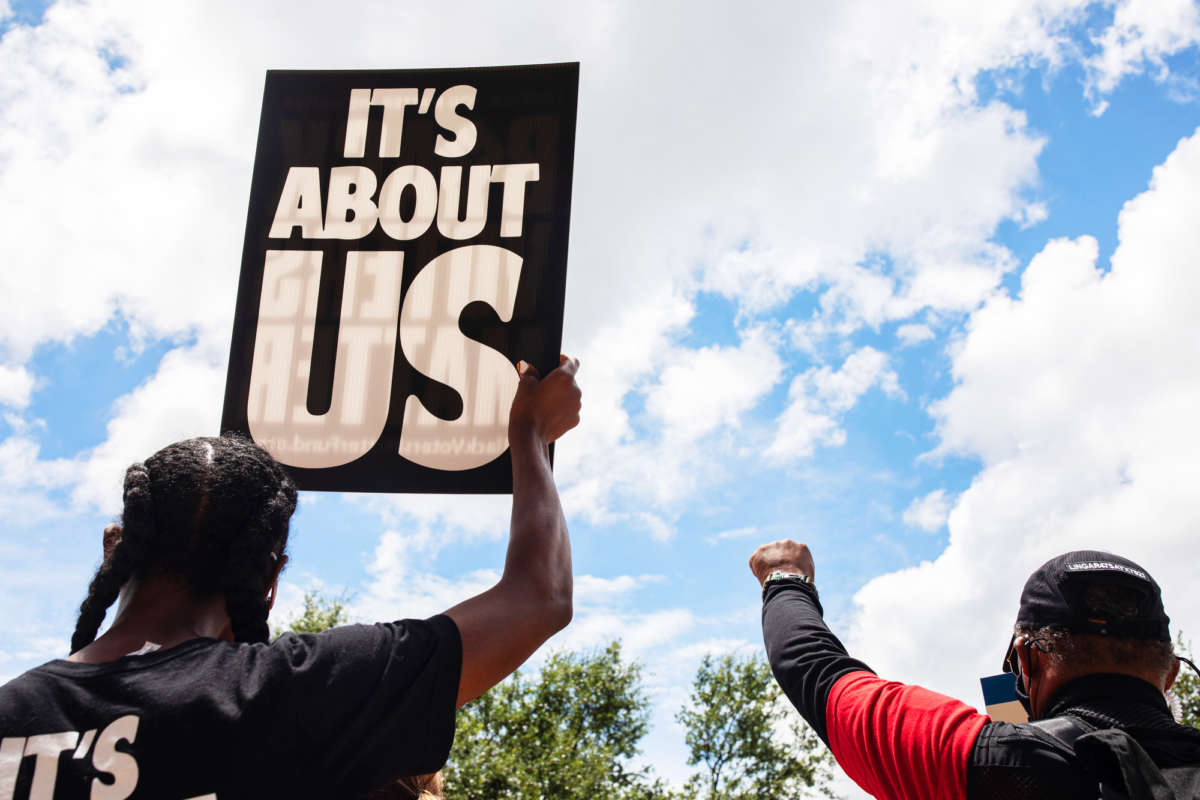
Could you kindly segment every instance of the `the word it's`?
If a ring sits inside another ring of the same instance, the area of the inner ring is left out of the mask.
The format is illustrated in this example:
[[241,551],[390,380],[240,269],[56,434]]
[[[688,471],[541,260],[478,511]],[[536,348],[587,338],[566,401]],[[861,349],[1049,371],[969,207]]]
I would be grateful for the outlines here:
[[[436,177],[429,169],[415,164],[398,165],[381,180],[373,170],[363,165],[334,166],[329,169],[327,193],[322,197],[320,167],[298,165],[289,167],[268,237],[287,240],[298,226],[302,239],[361,240],[378,227],[391,239],[408,242],[425,234],[436,221],[437,232],[449,240],[464,241],[480,235],[486,226],[490,185],[502,184],[499,237],[522,236],[527,183],[539,181],[538,163],[470,165],[464,182],[463,164],[442,165]],[[364,158],[372,107],[382,107],[378,157],[399,159],[406,116],[410,113],[425,114],[432,110],[436,124],[442,129],[433,142],[433,155],[452,160],[469,155],[479,136],[474,122],[461,111],[473,111],[478,94],[473,86],[457,85],[438,93],[434,89],[398,88],[351,89],[343,153],[346,159]],[[405,197],[411,198],[411,212],[406,216],[402,213]],[[464,191],[466,195],[465,213],[459,213]]]

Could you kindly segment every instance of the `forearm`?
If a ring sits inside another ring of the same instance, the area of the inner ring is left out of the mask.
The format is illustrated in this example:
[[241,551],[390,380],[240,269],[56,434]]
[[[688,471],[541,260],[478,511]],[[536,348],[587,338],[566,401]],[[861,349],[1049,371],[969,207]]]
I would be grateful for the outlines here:
[[459,706],[484,692],[508,675],[551,636],[569,623],[572,613],[572,583],[570,547],[566,525],[550,465],[548,445],[579,423],[580,391],[573,378],[579,363],[562,355],[559,367],[540,381],[536,370],[524,362],[519,365],[520,378],[510,411],[508,429],[513,476],[513,501],[509,543],[503,573],[496,585],[446,611],[460,631],[463,657],[458,698]]
[[509,546],[507,552],[502,582],[532,593],[538,606],[547,611],[561,629],[570,619],[572,604],[572,571],[570,545],[566,522],[553,478],[547,445],[531,430],[513,432],[511,447],[513,470],[513,503]]
[[513,473],[513,510],[509,544],[502,577],[494,587],[449,609],[446,613],[458,627],[462,641],[462,669],[457,701],[459,706],[482,694],[522,664],[538,647],[570,621],[572,597],[571,559],[566,527],[551,472],[546,447],[536,436],[515,436],[510,438]]
[[870,669],[866,664],[850,657],[842,644],[826,625],[822,617],[823,612],[814,587],[789,582],[773,582],[768,585],[762,613],[763,632],[768,658],[777,681],[795,707],[827,744],[826,711],[830,692],[839,677],[851,672]]

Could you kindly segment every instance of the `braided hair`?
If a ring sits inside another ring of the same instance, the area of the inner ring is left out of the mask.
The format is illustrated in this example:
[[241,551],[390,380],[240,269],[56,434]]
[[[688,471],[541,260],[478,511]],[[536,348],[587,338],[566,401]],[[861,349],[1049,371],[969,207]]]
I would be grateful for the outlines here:
[[268,453],[245,437],[228,434],[218,437],[195,438],[172,444],[127,469],[124,485],[121,538],[99,567],[81,607],[71,645],[72,653],[93,641],[108,609],[127,581],[155,574],[167,574],[182,578],[197,595],[222,592],[236,641],[262,642],[268,639],[266,588],[272,564],[284,555],[290,518],[296,506],[297,491],[290,477]]

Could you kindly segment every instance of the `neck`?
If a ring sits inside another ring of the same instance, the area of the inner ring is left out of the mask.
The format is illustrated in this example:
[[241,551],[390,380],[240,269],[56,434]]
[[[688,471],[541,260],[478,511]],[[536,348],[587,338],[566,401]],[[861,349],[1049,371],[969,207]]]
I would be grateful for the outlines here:
[[219,594],[197,595],[188,588],[184,582],[172,576],[156,575],[139,582],[130,580],[121,591],[116,617],[111,627],[98,639],[71,656],[68,660],[89,663],[99,663],[112,661],[141,649],[149,642],[167,648],[195,638],[212,638],[232,640],[232,631],[223,596]]
[[1146,684],[1149,689],[1155,690],[1160,694],[1166,689],[1163,677],[1151,671],[1128,669],[1090,670],[1077,670],[1063,669],[1049,672],[1045,681],[1039,688],[1044,694],[1044,698],[1039,696],[1036,710],[1038,714],[1037,719],[1043,718],[1061,700],[1063,691],[1076,681],[1091,677],[1135,679]]
[[1157,685],[1124,673],[1104,673],[1083,676],[1062,687],[1046,704],[1041,719],[1060,715],[1069,709],[1106,709],[1113,714],[1117,708],[1150,707],[1164,714],[1169,713],[1166,699]]

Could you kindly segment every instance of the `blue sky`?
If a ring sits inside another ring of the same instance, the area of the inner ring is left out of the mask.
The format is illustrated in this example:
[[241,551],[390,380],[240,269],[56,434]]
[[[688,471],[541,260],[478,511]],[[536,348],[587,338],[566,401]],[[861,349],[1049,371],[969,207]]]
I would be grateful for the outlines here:
[[[175,439],[217,429],[263,72],[266,68],[419,67],[581,61],[581,90],[564,349],[583,358],[584,422],[560,443],[557,472],[571,526],[578,582],[576,622],[549,647],[599,647],[618,635],[647,667],[656,715],[643,757],[672,780],[686,776],[681,733],[671,720],[703,652],[756,651],[758,590],[745,565],[756,544],[789,536],[812,545],[825,609],[851,647],[882,672],[982,703],[976,680],[998,661],[1023,577],[1042,560],[1069,547],[1106,546],[1143,562],[1161,579],[1178,629],[1192,633],[1200,603],[1181,589],[1199,576],[1189,552],[1200,524],[1195,462],[1200,234],[1200,9],[1195,2],[1007,0],[970,13],[933,0],[739,6],[518,3],[506,11],[358,2],[297,14],[284,4],[0,3],[0,291],[6,310],[0,330],[0,678],[64,653],[75,610],[98,560],[100,528],[115,515],[123,467]],[[306,495],[299,511],[279,613],[286,618],[309,588],[347,594],[358,620],[431,614],[488,585],[503,561],[507,499]]]

